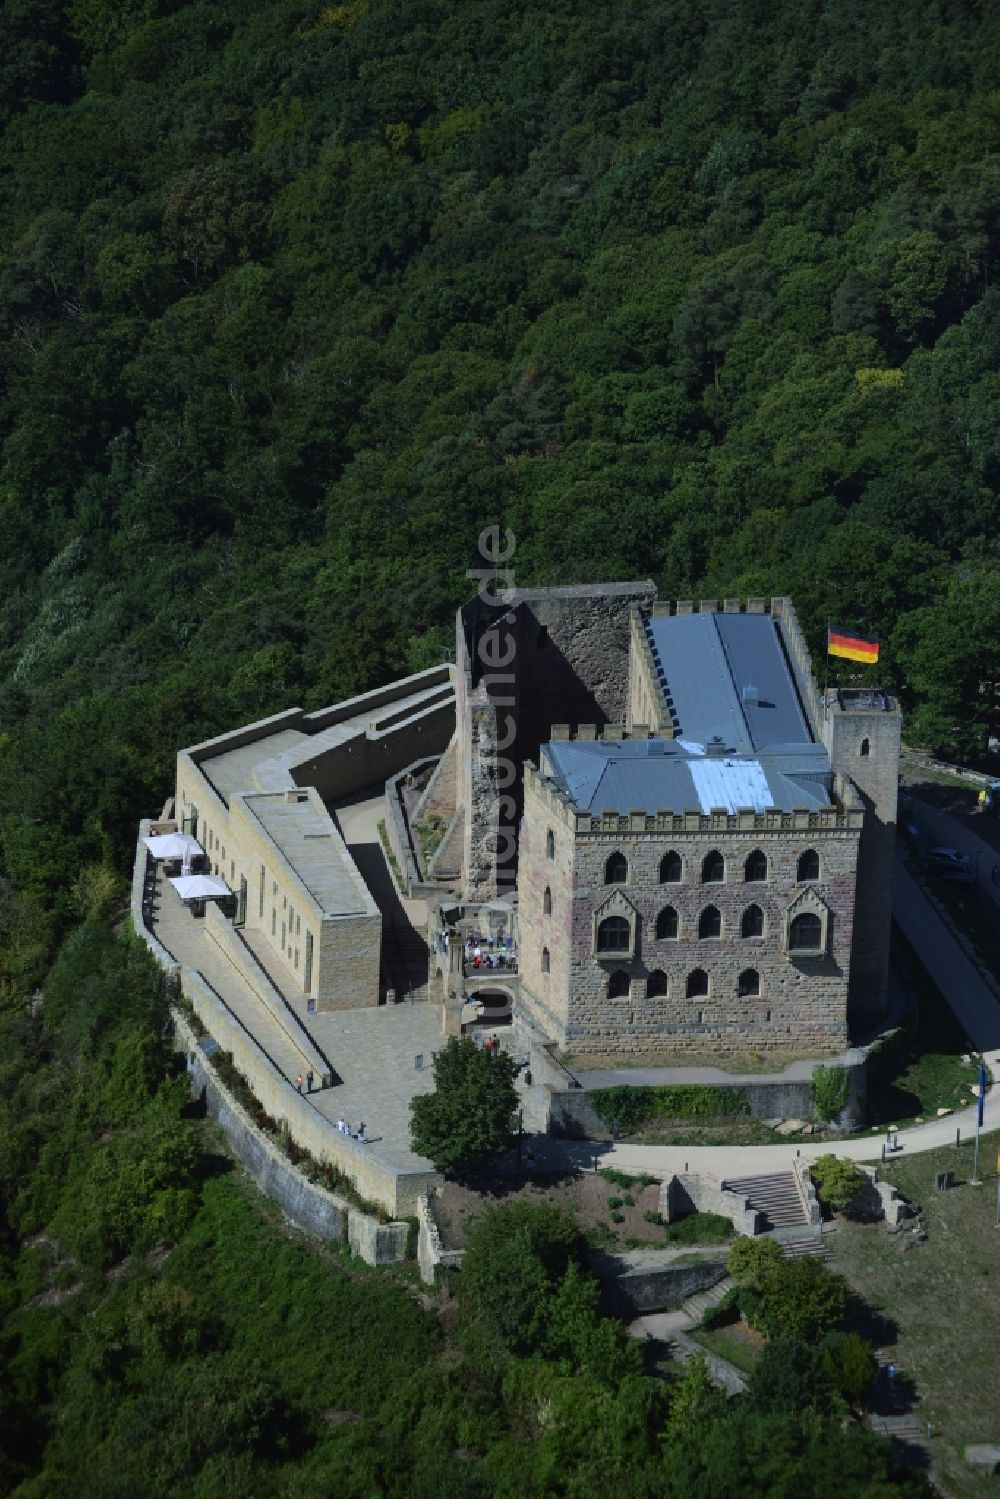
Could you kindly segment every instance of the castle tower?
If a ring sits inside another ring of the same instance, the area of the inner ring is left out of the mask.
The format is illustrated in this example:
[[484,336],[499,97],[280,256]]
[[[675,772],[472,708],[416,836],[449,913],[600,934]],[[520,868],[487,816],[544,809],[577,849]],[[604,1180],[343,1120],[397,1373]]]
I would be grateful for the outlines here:
[[859,790],[867,811],[859,851],[851,962],[850,1009],[853,1015],[876,1017],[886,1010],[894,874],[901,716],[897,701],[884,690],[843,688],[829,690],[821,729],[834,772],[849,778]]

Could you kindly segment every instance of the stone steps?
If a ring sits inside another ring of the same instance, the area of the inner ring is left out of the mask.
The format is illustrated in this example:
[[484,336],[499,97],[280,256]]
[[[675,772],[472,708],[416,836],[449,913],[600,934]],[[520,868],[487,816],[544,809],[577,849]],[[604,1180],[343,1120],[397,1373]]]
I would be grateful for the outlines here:
[[818,1230],[811,1229],[807,1231],[791,1230],[779,1231],[774,1236],[781,1246],[784,1257],[788,1259],[815,1257],[827,1262],[832,1259],[831,1251]]
[[730,1278],[726,1278],[707,1290],[696,1294],[684,1303],[683,1309],[686,1315],[696,1324],[700,1323],[706,1312],[717,1305],[732,1287],[734,1283]]
[[753,1208],[764,1213],[769,1227],[775,1229],[808,1226],[808,1222],[793,1172],[765,1174],[729,1179],[723,1182],[723,1188],[748,1198]]

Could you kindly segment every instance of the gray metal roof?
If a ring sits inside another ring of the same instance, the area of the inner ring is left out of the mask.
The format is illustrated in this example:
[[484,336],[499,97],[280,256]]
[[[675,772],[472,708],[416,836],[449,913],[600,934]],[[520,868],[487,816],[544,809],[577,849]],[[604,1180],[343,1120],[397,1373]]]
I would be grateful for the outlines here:
[[740,807],[792,809],[798,807],[818,808],[830,806],[830,767],[826,750],[818,744],[783,746],[778,754],[742,755],[693,753],[674,740],[651,739],[628,741],[552,741],[542,748],[542,768],[581,810],[618,812],[698,809],[704,813],[720,807],[734,813]]
[[254,792],[244,795],[243,800],[324,914],[337,916],[375,914],[377,908],[355,867],[340,833],[316,794],[302,791],[302,800],[288,800],[284,792]]
[[728,749],[751,754],[773,744],[803,744],[813,739],[799,700],[775,619],[769,614],[701,613],[692,615],[654,616],[647,621],[647,630],[664,695],[670,700],[680,736],[687,742],[706,744],[717,736]]

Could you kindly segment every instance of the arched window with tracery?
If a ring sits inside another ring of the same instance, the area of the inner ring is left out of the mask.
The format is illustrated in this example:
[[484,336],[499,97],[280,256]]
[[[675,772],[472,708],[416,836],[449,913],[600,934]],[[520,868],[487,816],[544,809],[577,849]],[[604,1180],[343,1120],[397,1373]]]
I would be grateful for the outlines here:
[[811,849],[803,852],[799,857],[797,865],[797,882],[804,882],[818,880],[820,875],[820,862],[818,852]]
[[597,950],[601,953],[613,953],[628,952],[630,944],[630,927],[628,921],[622,916],[608,916],[600,922],[597,929]]
[[702,883],[722,883],[725,879],[725,862],[722,854],[717,850],[711,850],[705,857],[702,864]]
[[626,883],[628,879],[628,864],[625,855],[619,851],[615,851],[606,860],[604,880],[606,884],[613,884]]
[[820,916],[811,912],[803,912],[792,919],[789,929],[789,950],[793,952],[817,952],[821,950],[822,938],[822,924]]
[[767,881],[768,873],[767,859],[762,850],[755,850],[750,853],[745,862],[744,869],[744,881],[748,883]]
[[659,877],[661,883],[678,883],[682,880],[683,868],[683,862],[680,855],[675,850],[670,850],[661,858]]

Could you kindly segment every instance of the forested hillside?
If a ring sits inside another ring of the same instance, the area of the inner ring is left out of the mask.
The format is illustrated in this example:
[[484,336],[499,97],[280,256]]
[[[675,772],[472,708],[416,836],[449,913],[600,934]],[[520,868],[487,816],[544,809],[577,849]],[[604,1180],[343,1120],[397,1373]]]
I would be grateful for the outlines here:
[[163,984],[145,955],[111,934],[138,818],[169,794],[177,745],[299,701],[311,707],[445,658],[481,526],[495,520],[514,530],[520,583],[653,577],[666,597],[791,592],[818,651],[827,619],[880,636],[884,676],[902,692],[913,743],[979,756],[998,713],[998,273],[1000,12],[984,0],[760,0],[358,0],[6,0],[0,21],[0,1489],[25,1495],[258,1494],[540,1495],[917,1494],[882,1446],[843,1422],[845,1406],[814,1349],[780,1347],[745,1402],[727,1410],[695,1374],[672,1391],[643,1376],[572,1263],[559,1282],[525,1250],[521,1290],[488,1318],[465,1307],[463,1342],[403,1290],[339,1275],[264,1221],[191,1122],[166,1042]]
[[534,0],[370,0],[338,6],[305,0],[7,0],[0,23],[2,392],[0,631],[2,859],[17,886],[58,904],[80,862],[125,859],[136,813],[161,803],[177,742],[298,701],[315,705],[442,658],[482,523],[497,517],[517,534],[516,575],[524,583],[653,576],[666,596],[791,592],[818,650],[827,618],[881,637],[885,673],[903,690],[913,741],[979,753],[1000,677],[997,515],[1000,292],[994,291],[1000,199],[1000,93],[994,92],[1000,13],[987,3],[739,3],[735,0]]

